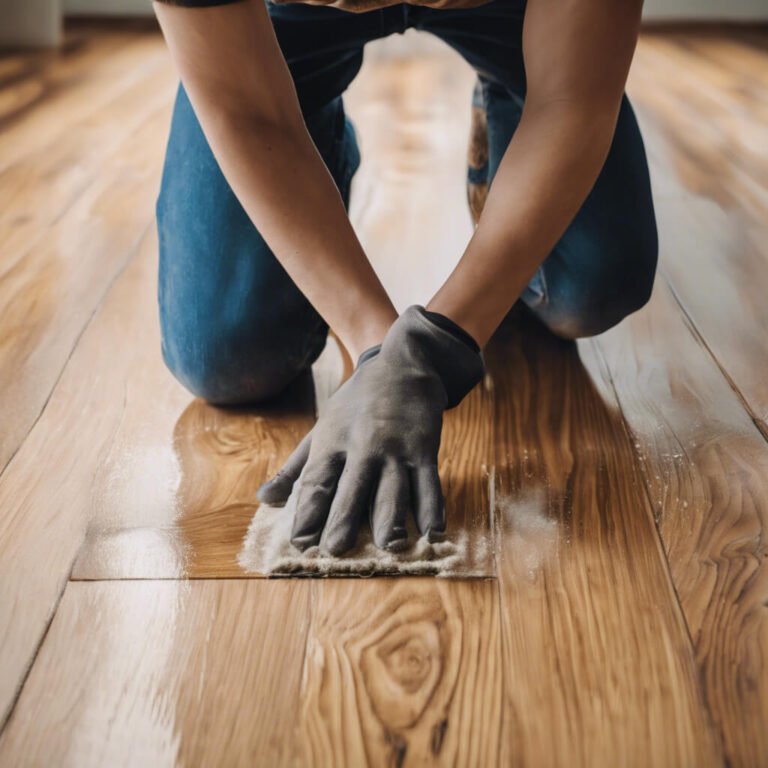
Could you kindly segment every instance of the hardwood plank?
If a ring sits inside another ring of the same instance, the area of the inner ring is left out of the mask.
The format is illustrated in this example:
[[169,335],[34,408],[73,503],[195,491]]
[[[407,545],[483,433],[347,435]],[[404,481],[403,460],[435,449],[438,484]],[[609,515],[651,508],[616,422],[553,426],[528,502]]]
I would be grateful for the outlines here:
[[300,581],[263,582],[241,581],[70,583],[18,703],[0,741],[0,765],[26,766],[296,766],[298,761],[301,666],[308,626],[309,583]]
[[428,35],[411,32],[366,47],[365,65],[345,96],[345,107],[356,127],[361,146],[362,164],[353,181],[350,216],[367,254],[397,308],[402,309],[414,303],[425,304],[438,289],[458,261],[473,231],[466,199],[466,153],[471,117],[471,97],[476,75],[453,50]]
[[159,184],[162,150],[157,138],[168,125],[168,105],[153,113],[119,148],[97,179],[45,235],[44,240],[9,267],[0,277],[0,408],[4,424],[0,445],[0,467],[4,467],[28,432],[44,405],[79,336],[110,284],[124,267],[153,218],[154,201]]
[[[258,409],[216,409],[195,398],[184,408],[165,409],[150,422],[144,413],[145,401],[138,400],[128,406],[121,423],[111,439],[108,459],[100,465],[92,486],[97,503],[93,509],[85,539],[70,576],[74,579],[192,578],[260,577],[244,571],[238,560],[252,518],[257,511],[256,489],[270,476],[275,473],[314,422],[313,380],[308,376],[295,383],[279,400]],[[152,372],[155,385],[162,391],[176,389],[158,359]]]
[[[90,35],[84,40],[67,38],[63,47],[64,55],[53,58],[53,63],[31,74],[33,81],[38,81],[34,97],[27,100],[23,109],[18,109],[5,115],[0,125],[0,170],[27,155],[39,152],[58,136],[63,136],[73,125],[86,116],[95,114],[113,99],[114,89],[140,80],[156,67],[158,58],[169,61],[159,32],[135,31],[129,26],[127,32],[115,31]],[[29,90],[29,78],[22,78],[17,86]]]
[[73,124],[66,132],[38,151],[19,159],[0,173],[0,239],[4,245],[0,274],[5,273],[31,247],[42,240],[50,227],[105,170],[113,166],[123,150],[123,144],[152,114],[168,104],[175,78],[169,69],[167,58],[157,55],[155,67],[139,80],[110,88],[113,98],[98,111]]
[[660,227],[668,232],[669,246],[678,256],[664,258],[662,269],[678,300],[745,404],[755,422],[764,434],[768,437],[768,367],[765,356],[765,338],[768,331],[768,309],[763,298],[768,285],[763,278],[768,267],[768,250],[761,240],[768,228],[756,229],[752,219],[746,220],[742,212],[729,212],[712,200],[687,193],[669,177],[664,181],[659,173],[656,197],[661,211],[658,217]]
[[[689,638],[665,564],[642,478],[612,393],[598,381],[599,393],[572,346],[557,342],[523,321],[500,334],[489,351],[489,378],[447,421],[441,461],[451,513],[483,520],[492,506],[485,468],[501,515],[500,590],[495,582],[441,583],[433,580],[326,582],[289,586],[312,591],[302,705],[294,698],[279,711],[303,719],[302,756],[306,763],[711,765],[724,763],[718,732],[709,720]],[[252,491],[279,464],[310,421],[307,389],[264,413],[213,409],[191,399],[161,366],[154,309],[154,237],[146,237],[138,256],[116,283],[74,352],[42,416],[0,480],[0,712],[7,710],[55,607],[80,541],[87,539],[74,573],[80,578],[238,575],[232,564],[253,509]],[[281,583],[238,580],[70,585],[0,744],[0,756],[20,754],[34,739],[41,764],[127,762],[134,753],[148,762],[255,762],[245,724],[270,723],[247,699],[253,695],[227,660],[230,648],[243,649],[262,625],[237,615],[241,605],[261,610],[274,627],[297,621],[306,611],[306,594],[296,601],[276,590]],[[401,307],[428,294],[430,283],[451,267],[470,231],[463,196],[464,133],[455,127],[468,116],[472,78],[449,57],[426,64],[428,76],[397,55],[378,59],[370,81],[385,95],[374,105],[361,75],[357,120],[367,162],[356,181],[356,220]],[[234,656],[249,681],[285,661],[281,669],[299,670],[304,644],[289,647],[283,657],[269,654],[257,673],[244,664],[260,662],[237,649]],[[387,158],[367,138],[381,135],[382,114],[398,114]],[[425,221],[453,221],[425,248]],[[418,141],[448,119],[450,142]],[[213,719],[217,735],[235,718],[234,739],[219,741],[204,725]],[[591,344],[580,345],[588,370],[601,372]],[[409,194],[411,175],[433,179],[430,188]],[[402,92],[384,88],[389,78],[407,76]],[[224,693],[246,704],[238,721]],[[162,673],[144,658],[160,647]],[[441,179],[441,205],[431,197],[435,178]],[[141,339],[141,344],[115,344],[115,339]],[[61,692],[61,709],[49,691]]]
[[82,72],[82,60],[99,41],[94,29],[68,29],[60,45],[46,48],[29,48],[0,45],[0,121],[7,121],[14,118],[18,110],[33,102],[45,89],[45,84],[64,80],[68,74]]
[[[746,59],[733,70],[754,69],[754,76],[748,80],[726,72],[727,98],[709,83],[724,54],[719,51],[717,63],[699,62],[700,52],[712,42],[711,36],[697,44],[696,54],[668,61],[675,43],[661,41],[654,48],[641,41],[637,63],[630,81],[630,93],[640,111],[652,164],[652,175],[660,230],[666,233],[667,247],[662,252],[661,266],[678,299],[764,435],[768,437],[768,378],[764,340],[768,326],[768,312],[764,298],[766,291],[768,188],[761,170],[768,169],[768,136],[763,116],[768,102],[768,81],[758,75],[757,61],[768,66],[768,51],[726,36],[721,37],[732,60]],[[685,65],[686,72],[681,84],[659,89],[656,74]],[[698,94],[715,93],[710,103],[687,97],[694,91]],[[768,43],[768,31],[762,28],[752,33]],[[666,58],[658,59],[656,49],[663,45]]]
[[693,33],[681,37],[680,42],[698,58],[703,58],[732,73],[739,79],[748,81],[748,88],[753,84],[763,90],[758,84],[764,81],[763,68],[768,47],[768,29],[763,25],[742,25],[741,27],[725,31],[713,30],[712,34],[707,35],[705,30],[697,30]]
[[[685,154],[676,159],[688,184],[699,193],[763,215],[768,209],[768,197],[763,180],[768,168],[768,152],[765,148],[765,121],[768,117],[768,83],[752,82],[729,74],[723,68],[709,64],[701,57],[694,57],[669,41],[654,41],[638,47],[637,62],[629,82],[630,93],[642,107],[647,108],[660,119],[660,124],[669,137],[685,147]],[[679,73],[666,88],[658,89],[658,83],[671,69]]]
[[[400,578],[396,580],[320,581],[313,585],[312,617],[304,672],[305,686],[302,713],[306,739],[304,754],[306,765],[369,766],[456,765],[460,766],[499,765],[504,741],[502,713],[502,659],[499,630],[499,599],[495,581],[450,581]],[[492,432],[494,420],[492,392],[481,384],[455,409],[445,414],[439,462],[449,531],[468,530],[478,546],[494,547],[488,470],[493,460]],[[401,286],[401,296],[407,296],[408,286]]]
[[[368,592],[377,592],[374,612],[356,582],[330,580],[317,584],[306,665],[302,672],[310,582],[302,580],[258,581],[252,580],[70,583],[23,693],[0,741],[0,761],[16,765],[193,765],[298,764],[294,752],[303,746],[303,765],[357,765],[410,764],[497,765],[500,746],[501,678],[499,671],[498,595],[493,582],[447,583],[429,579],[364,582]],[[297,683],[304,677],[300,703]]]
[[530,766],[593,765],[723,765],[722,754],[701,695],[692,651],[629,442],[615,403],[600,397],[582,363],[575,344],[555,339],[523,314],[500,330],[485,352],[496,404],[496,510],[500,535],[499,574],[507,715],[504,763]]
[[708,706],[721,733],[728,766],[761,766],[768,763],[768,621],[768,563],[764,541],[768,523],[768,446],[706,350],[680,318],[679,309],[667,286],[660,283],[648,309],[599,339],[598,345],[605,363],[604,384],[617,391],[623,414],[635,437],[635,446],[670,566],[670,570],[694,644]]
[[305,735],[304,765],[326,766],[413,766],[417,765],[498,766],[503,736],[501,727],[502,687],[498,592],[493,581],[446,582],[433,579],[400,579],[356,583],[342,580],[318,581],[313,586],[312,612],[305,663],[302,702],[302,729]]
[[[165,374],[161,378],[167,388],[157,387],[157,373],[161,370],[157,345],[148,342],[157,333],[155,313],[136,311],[136,296],[155,290],[156,239],[147,235],[139,255],[113,287],[107,301],[81,339],[41,416],[0,478],[0,580],[3,584],[0,612],[0,720],[5,716],[64,586],[89,521],[100,500],[94,493],[94,478],[110,457],[110,438],[121,425],[126,405],[140,399],[147,425],[164,413],[181,413],[191,398]],[[143,500],[132,487],[130,496],[148,516],[173,495],[176,464],[170,444],[148,449]],[[115,343],[115,339],[142,339],[142,344]],[[172,549],[168,557],[181,556]]]
[[[242,575],[235,559],[254,509],[252,491],[279,467],[311,423],[310,401],[293,390],[284,401],[258,412],[218,410],[194,400],[169,374],[162,363],[154,301],[156,286],[156,236],[152,227],[136,257],[110,291],[96,317],[81,338],[42,415],[0,478],[0,581],[4,584],[0,609],[0,720],[8,711],[86,536],[101,541],[109,569],[104,575],[177,577],[203,574]],[[138,338],[142,343],[121,343]]]

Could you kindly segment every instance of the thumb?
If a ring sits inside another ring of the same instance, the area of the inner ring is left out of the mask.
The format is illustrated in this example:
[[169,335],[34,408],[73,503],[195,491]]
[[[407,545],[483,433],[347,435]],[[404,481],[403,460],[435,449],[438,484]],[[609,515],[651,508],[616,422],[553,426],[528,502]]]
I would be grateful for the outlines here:
[[275,477],[263,484],[257,491],[257,497],[260,502],[272,505],[283,505],[289,497],[294,484],[302,470],[308,458],[311,442],[312,430],[302,440]]

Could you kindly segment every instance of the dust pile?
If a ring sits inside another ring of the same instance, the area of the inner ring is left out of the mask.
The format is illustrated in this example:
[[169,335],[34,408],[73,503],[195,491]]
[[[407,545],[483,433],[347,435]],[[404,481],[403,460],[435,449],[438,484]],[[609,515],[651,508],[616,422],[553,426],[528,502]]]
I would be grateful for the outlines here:
[[429,575],[445,578],[481,578],[495,576],[491,546],[487,536],[470,534],[462,529],[441,542],[432,543],[418,536],[411,520],[408,524],[408,547],[403,551],[395,553],[381,550],[374,545],[368,524],[362,525],[356,546],[342,557],[334,557],[322,552],[319,547],[312,547],[302,552],[295,548],[290,542],[293,513],[289,506],[281,508],[261,505],[251,523],[238,559],[240,566],[247,572],[273,576],[374,576]]

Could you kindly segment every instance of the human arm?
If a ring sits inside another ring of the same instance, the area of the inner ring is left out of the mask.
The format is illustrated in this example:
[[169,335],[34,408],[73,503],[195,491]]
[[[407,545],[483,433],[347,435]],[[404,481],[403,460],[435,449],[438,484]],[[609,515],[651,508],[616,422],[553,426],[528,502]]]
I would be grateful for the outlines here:
[[[636,38],[639,15],[609,8],[611,0],[566,1],[530,0],[525,22],[524,38],[528,91],[523,117],[495,180],[476,234],[455,271],[428,307],[450,319],[483,346],[572,219],[598,175],[610,146],[625,80]],[[338,555],[351,545],[362,515],[369,509],[368,492],[378,488],[370,504],[373,539],[382,547],[402,542],[403,505],[410,505],[422,535],[442,531],[444,524],[436,467],[441,421],[437,416],[445,405],[440,385],[418,343],[407,359],[417,361],[414,382],[423,379],[435,384],[426,392],[408,381],[409,366],[390,362],[395,339],[402,345],[402,330],[415,315],[411,309],[392,326],[385,340],[385,357],[359,368],[328,411],[277,477],[260,490],[261,501],[280,504],[290,496],[295,505],[293,541],[299,548],[318,544]],[[482,370],[469,348],[450,344],[441,349],[439,357],[450,371],[474,371],[466,380],[476,383]],[[411,474],[410,486],[404,491],[403,474]],[[422,486],[413,477],[430,478]],[[391,390],[396,397],[380,396]]]
[[458,265],[427,307],[453,319],[483,346],[568,226],[594,184],[608,153],[638,32],[642,2],[638,0],[528,0],[522,39],[528,89],[521,120],[497,171],[476,230]]
[[154,2],[155,10],[176,66],[213,153],[236,196],[284,268],[317,311],[328,322],[355,359],[361,351],[380,342],[397,315],[363,251],[346,214],[341,197],[304,124],[295,88],[274,34],[264,3],[260,0],[248,0],[234,4],[190,9]]
[[[157,14],[202,128],[228,182],[252,220],[297,285],[332,326],[353,355],[381,341],[389,327],[380,351],[358,366],[352,377],[331,399],[321,419],[276,479],[258,493],[261,501],[284,502],[306,462],[307,474],[298,482],[294,537],[302,548],[318,542],[324,530],[327,547],[338,555],[353,542],[356,526],[373,493],[376,543],[395,546],[404,533],[404,515],[414,507],[421,533],[438,537],[445,527],[436,461],[443,409],[458,402],[482,375],[482,361],[474,341],[457,338],[424,314],[410,312],[395,320],[395,313],[360,248],[345,213],[341,199],[304,126],[294,88],[262,3],[257,1],[200,9],[156,5]],[[414,478],[418,493],[410,497],[410,478]],[[332,522],[324,525],[333,501]]]

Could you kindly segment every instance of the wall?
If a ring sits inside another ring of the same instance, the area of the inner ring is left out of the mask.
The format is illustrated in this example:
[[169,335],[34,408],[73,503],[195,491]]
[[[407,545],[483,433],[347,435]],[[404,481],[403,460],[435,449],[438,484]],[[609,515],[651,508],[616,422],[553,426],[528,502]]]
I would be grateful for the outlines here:
[[738,20],[750,21],[755,20],[768,20],[768,2],[764,0],[645,0],[644,9],[644,17],[650,20],[711,19]]
[[59,0],[0,0],[0,45],[27,46],[33,47],[55,45],[61,40],[61,14]]
[[[644,15],[648,20],[711,18],[716,19],[749,20],[768,20],[768,0],[646,0]],[[151,0],[63,0],[65,12],[82,13],[151,14]]]
[[89,15],[102,14],[125,15],[152,15],[152,5],[151,0],[63,0],[64,13],[69,14],[78,14]]

